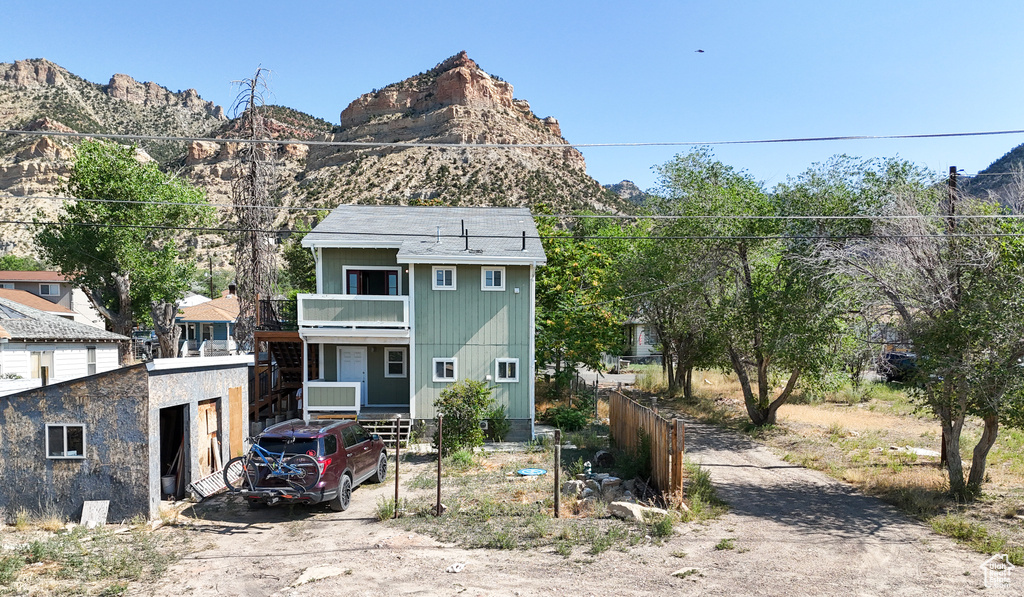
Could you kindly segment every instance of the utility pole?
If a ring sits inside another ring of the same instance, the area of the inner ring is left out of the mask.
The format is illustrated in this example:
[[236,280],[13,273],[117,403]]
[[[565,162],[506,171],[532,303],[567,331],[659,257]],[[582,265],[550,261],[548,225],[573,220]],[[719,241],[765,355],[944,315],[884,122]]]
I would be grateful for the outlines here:
[[[956,239],[955,235],[957,231],[956,212],[956,201],[958,192],[957,185],[957,166],[950,166],[947,189],[948,193],[948,205],[947,234],[949,235],[950,255],[953,267],[952,305],[955,310],[959,310],[959,302],[961,294],[961,284],[960,269],[956,252]],[[948,466],[947,443],[947,434],[943,426],[940,454],[940,468]]]
[[208,255],[209,273],[209,290],[210,292],[209,297],[212,299],[218,298],[214,294],[214,283],[213,274],[212,259],[212,255]]

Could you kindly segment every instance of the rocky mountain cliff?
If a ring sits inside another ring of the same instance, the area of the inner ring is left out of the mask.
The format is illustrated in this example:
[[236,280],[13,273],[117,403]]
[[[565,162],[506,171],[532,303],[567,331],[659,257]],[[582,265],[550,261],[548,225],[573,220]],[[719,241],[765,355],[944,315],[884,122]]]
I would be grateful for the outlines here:
[[[463,52],[418,75],[359,97],[342,110],[338,126],[283,106],[267,107],[269,133],[274,138],[318,141],[465,144],[541,144],[553,147],[505,148],[311,146],[299,143],[278,146],[275,195],[282,205],[331,208],[342,203],[401,204],[427,202],[450,205],[549,205],[556,210],[592,209],[601,211],[629,209],[630,204],[586,175],[584,157],[564,140],[557,119],[536,117],[527,101],[514,98],[512,85],[488,74]],[[177,93],[151,82],[141,83],[126,75],[115,74],[106,85],[91,83],[41,58],[0,65],[0,128],[199,137],[229,139],[238,137],[237,121],[227,119],[222,108],[204,100],[193,89]],[[75,142],[60,138],[0,137],[0,195],[25,196],[25,201],[0,200],[0,219],[28,219],[39,209],[53,214],[60,202],[29,199],[33,195],[51,195],[66,173]],[[140,159],[155,159],[165,168],[174,169],[207,189],[211,202],[229,203],[238,150],[237,143],[197,141],[188,143],[140,142]],[[32,254],[29,231],[23,226],[0,225],[0,249]],[[190,240],[202,250],[212,250],[226,262],[226,240],[213,236]],[[309,212],[281,210],[277,225],[289,226]]]
[[968,194],[978,197],[993,199],[1007,206],[1012,194],[1020,193],[1024,188],[1024,180],[1015,180],[1021,176],[1017,172],[1024,172],[1024,143],[1012,149],[975,176],[968,179],[962,179],[961,185]]

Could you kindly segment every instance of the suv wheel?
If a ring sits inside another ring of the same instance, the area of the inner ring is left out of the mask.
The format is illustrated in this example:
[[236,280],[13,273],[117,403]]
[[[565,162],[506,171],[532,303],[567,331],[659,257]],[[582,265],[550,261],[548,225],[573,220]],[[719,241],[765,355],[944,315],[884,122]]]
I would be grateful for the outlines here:
[[387,475],[387,455],[382,451],[379,456],[376,470],[374,474],[370,479],[370,483],[383,483]]
[[345,511],[349,507],[352,489],[352,483],[347,474],[342,476],[342,479],[339,485],[338,495],[334,499],[329,502],[329,506],[333,511],[338,512]]

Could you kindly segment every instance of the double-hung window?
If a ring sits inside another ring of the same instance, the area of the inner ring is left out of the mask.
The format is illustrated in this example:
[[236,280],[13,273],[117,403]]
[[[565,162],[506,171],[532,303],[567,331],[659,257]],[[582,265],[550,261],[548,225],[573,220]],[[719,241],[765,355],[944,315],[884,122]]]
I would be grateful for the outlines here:
[[457,360],[454,358],[433,358],[433,369],[432,382],[454,382],[457,378]]
[[433,276],[432,283],[432,289],[437,290],[456,290],[456,268],[447,266],[433,266],[432,271]]
[[506,383],[519,381],[519,358],[500,358],[496,360],[496,371],[495,380],[498,382],[504,382]]
[[46,459],[82,459],[86,458],[85,429],[85,424],[45,424],[46,446]]
[[97,354],[97,347],[86,347],[87,359],[87,375],[92,375],[96,374],[97,370],[97,360],[96,362]]
[[385,367],[384,378],[403,378],[407,377],[407,369],[406,348],[393,348],[389,347],[384,349],[385,359]]
[[505,291],[505,267],[492,267],[490,268],[482,268],[481,285],[481,290],[486,291]]
[[39,294],[42,296],[57,296],[60,294],[59,285],[57,284],[40,284],[40,290]]

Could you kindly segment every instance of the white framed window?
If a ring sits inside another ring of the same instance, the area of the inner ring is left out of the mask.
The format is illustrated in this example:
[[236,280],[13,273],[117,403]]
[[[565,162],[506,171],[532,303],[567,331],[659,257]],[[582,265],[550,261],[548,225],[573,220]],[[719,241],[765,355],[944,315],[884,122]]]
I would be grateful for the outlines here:
[[40,296],[57,296],[60,294],[59,285],[57,284],[40,284]]
[[407,377],[407,348],[397,348],[387,347],[384,351],[385,365],[384,378],[403,378]]
[[0,289],[15,289],[15,286],[13,282],[0,282]]
[[505,267],[491,267],[489,268],[482,268],[481,273],[481,290],[486,291],[505,291]]
[[437,290],[456,290],[456,268],[444,266],[432,266],[432,289]]
[[496,360],[496,371],[495,380],[498,382],[503,382],[507,383],[519,381],[519,358],[500,358]]
[[86,455],[85,424],[45,424],[46,459],[84,459]]
[[457,380],[457,359],[453,358],[433,358],[433,369],[432,382],[453,382]]
[[97,370],[96,367],[97,347],[86,347],[87,355],[87,375],[95,375]]

